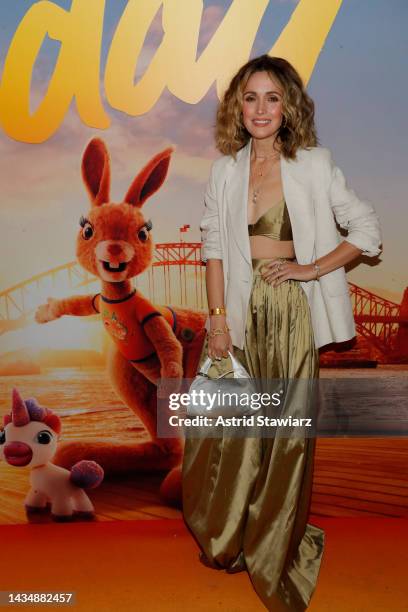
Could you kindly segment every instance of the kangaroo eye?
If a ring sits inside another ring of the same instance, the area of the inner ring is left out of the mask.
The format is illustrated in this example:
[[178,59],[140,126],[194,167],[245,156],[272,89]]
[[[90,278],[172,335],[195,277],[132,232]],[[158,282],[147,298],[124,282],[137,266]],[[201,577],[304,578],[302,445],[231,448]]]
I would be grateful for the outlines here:
[[82,236],[85,240],[89,240],[93,236],[94,232],[94,230],[92,226],[88,221],[83,227],[82,230]]
[[5,443],[6,439],[6,435],[4,430],[1,430],[0,433],[0,445],[3,445]]
[[148,239],[149,235],[146,229],[144,228],[142,228],[138,233],[138,237],[141,242],[146,242]]
[[149,220],[138,232],[138,237],[141,242],[145,242],[147,241],[149,237],[149,233],[152,228],[152,222]]
[[36,441],[40,444],[44,444],[45,445],[50,443],[52,439],[52,435],[48,430],[44,430],[39,432],[36,437]]

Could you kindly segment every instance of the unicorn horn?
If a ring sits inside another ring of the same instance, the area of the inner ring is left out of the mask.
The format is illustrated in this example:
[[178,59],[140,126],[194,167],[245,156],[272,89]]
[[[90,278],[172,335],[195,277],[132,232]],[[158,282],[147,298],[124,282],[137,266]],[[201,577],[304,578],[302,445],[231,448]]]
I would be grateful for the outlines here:
[[12,394],[12,421],[14,425],[19,427],[27,424],[30,422],[30,418],[29,413],[25,404],[18,390],[14,387]]

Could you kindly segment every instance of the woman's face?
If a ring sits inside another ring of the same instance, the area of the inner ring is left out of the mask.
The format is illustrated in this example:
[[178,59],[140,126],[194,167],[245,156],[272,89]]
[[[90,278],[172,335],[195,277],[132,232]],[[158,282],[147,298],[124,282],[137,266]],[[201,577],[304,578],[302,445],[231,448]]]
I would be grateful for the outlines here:
[[280,85],[276,81],[271,78],[267,72],[263,71],[252,74],[247,83],[243,93],[243,101],[242,112],[244,125],[252,137],[262,139],[275,136],[283,120],[283,91]]

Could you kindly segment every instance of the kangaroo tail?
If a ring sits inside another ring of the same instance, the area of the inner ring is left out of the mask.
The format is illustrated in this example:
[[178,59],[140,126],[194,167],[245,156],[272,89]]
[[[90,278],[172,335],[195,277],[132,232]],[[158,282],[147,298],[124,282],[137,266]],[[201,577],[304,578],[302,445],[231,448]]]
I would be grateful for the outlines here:
[[70,480],[75,486],[86,489],[95,488],[100,485],[104,477],[104,471],[100,465],[94,461],[82,460],[72,466]]

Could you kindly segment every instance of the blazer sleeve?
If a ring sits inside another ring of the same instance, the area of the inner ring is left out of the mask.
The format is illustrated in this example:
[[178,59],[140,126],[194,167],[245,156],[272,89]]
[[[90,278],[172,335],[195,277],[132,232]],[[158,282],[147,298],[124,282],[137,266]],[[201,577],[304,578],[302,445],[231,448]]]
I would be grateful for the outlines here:
[[331,207],[337,222],[344,229],[348,232],[346,240],[358,248],[362,250],[364,255],[373,257],[378,255],[381,251],[381,233],[379,219],[373,206],[369,202],[359,199],[354,191],[348,186],[343,173],[335,164],[332,158],[330,151],[322,148],[328,161],[329,198]]
[[222,251],[220,239],[219,218],[219,211],[216,191],[215,178],[215,162],[213,162],[210,173],[210,176],[207,184],[204,198],[205,210],[200,225],[202,246],[201,255],[201,259],[204,263],[209,259],[222,259]]

